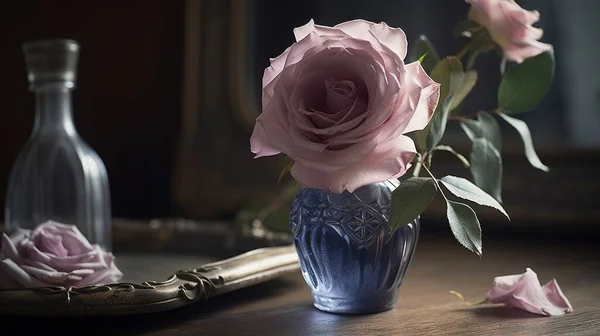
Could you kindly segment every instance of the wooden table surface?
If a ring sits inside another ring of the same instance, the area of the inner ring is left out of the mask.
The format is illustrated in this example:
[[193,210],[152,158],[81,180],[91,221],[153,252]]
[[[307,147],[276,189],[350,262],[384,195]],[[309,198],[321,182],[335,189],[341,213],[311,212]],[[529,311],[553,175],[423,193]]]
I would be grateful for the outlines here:
[[[313,308],[309,290],[299,273],[169,312],[139,316],[102,318],[0,318],[0,335],[27,334],[42,327],[45,333],[84,335],[348,335],[372,336],[377,335],[600,335],[600,247],[593,243],[540,243],[528,241],[486,241],[482,259],[468,252],[450,238],[421,237],[413,262],[402,285],[399,301],[395,309],[379,314],[347,316],[325,313]],[[454,290],[463,293],[468,300],[476,301],[484,297],[492,282],[493,276],[521,273],[528,267],[537,272],[542,284],[555,277],[574,307],[574,313],[556,317],[542,317],[504,306],[492,305],[472,307],[464,304],[448,292]]]

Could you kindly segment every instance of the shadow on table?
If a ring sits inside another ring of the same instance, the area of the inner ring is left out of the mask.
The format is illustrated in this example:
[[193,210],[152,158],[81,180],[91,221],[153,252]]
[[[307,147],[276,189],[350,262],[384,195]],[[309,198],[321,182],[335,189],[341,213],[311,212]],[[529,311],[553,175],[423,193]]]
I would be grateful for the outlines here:
[[[183,323],[201,320],[216,316],[237,305],[246,304],[280,294],[297,285],[286,279],[276,279],[271,281],[215,297],[210,299],[169,311],[139,315],[119,316],[73,317],[20,317],[0,316],[0,330],[14,332],[14,334],[33,334],[43,328],[44,332],[57,330],[57,335],[115,335],[134,335],[143,334],[154,331],[163,331],[167,334],[171,327],[175,329]],[[0,334],[9,336],[13,334],[3,332]],[[203,334],[199,329],[199,334]]]
[[543,317],[542,315],[539,315],[528,312],[521,309],[500,305],[498,306],[489,306],[475,307],[468,309],[462,309],[460,310],[466,313],[470,312],[481,318],[498,319],[506,320],[509,319],[527,319]]

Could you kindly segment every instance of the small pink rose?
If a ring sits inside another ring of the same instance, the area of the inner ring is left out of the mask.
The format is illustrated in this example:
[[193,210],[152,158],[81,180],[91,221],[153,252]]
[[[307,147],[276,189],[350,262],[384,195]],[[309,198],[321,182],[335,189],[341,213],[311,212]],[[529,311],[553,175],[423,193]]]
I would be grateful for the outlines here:
[[555,279],[542,286],[539,281],[537,274],[528,267],[525,273],[516,275],[501,276],[494,278],[492,287],[486,296],[486,302],[493,303],[502,303],[534,313],[548,316],[557,315],[562,315],[573,311],[572,305],[563,293]]
[[0,254],[0,288],[16,288],[52,286],[77,287],[110,283],[119,281],[123,275],[115,264],[115,257],[110,253],[103,251],[99,245],[91,245],[75,226],[49,221],[40,225],[32,231],[20,229],[10,237],[3,233],[2,247]]
[[542,38],[543,33],[542,29],[533,27],[532,24],[540,20],[540,13],[537,11],[527,11],[522,8],[513,0],[465,0],[471,6],[468,18],[487,28],[493,40],[502,48],[507,59],[518,63],[552,49],[551,45],[543,43],[538,40]]
[[408,169],[416,151],[414,142],[404,134],[425,128],[439,100],[439,85],[428,76],[418,62],[404,65],[407,48],[406,36],[401,29],[357,19],[330,27],[316,25],[312,21],[294,30],[296,41],[279,56],[271,60],[271,65],[265,70],[263,78],[262,113],[258,118],[250,142],[252,151],[258,157],[276,155],[283,152],[295,162],[291,170],[293,177],[303,186],[339,193],[345,190],[351,192],[362,186],[402,176]]

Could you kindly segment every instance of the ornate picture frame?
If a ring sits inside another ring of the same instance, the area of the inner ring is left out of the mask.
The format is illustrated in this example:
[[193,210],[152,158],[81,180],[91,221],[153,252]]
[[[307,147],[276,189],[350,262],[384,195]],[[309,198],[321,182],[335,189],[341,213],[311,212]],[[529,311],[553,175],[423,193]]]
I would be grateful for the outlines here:
[[[299,268],[297,255],[288,235],[269,232],[234,230],[229,222],[204,223],[180,220],[167,220],[147,222],[116,220],[113,226],[115,233],[115,248],[122,251],[133,250],[151,255],[171,246],[180,245],[180,252],[186,251],[205,255],[208,253],[217,258],[244,250],[249,251],[193,268],[178,270],[171,274],[166,269],[164,280],[149,279],[138,283],[126,282],[96,286],[76,287],[45,287],[21,289],[0,289],[0,315],[9,316],[102,316],[143,314],[171,310],[211,298],[226,293],[268,281],[287,274],[297,272]],[[214,251],[200,250],[191,251],[192,245],[181,238],[186,237],[207,249],[211,248],[210,240],[222,248]]]

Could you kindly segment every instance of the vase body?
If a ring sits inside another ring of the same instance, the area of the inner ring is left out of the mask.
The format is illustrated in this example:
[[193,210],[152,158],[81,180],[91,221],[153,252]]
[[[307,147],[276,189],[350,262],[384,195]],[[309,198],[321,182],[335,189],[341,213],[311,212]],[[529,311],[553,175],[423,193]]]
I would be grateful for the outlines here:
[[27,43],[23,45],[30,88],[35,94],[36,104],[34,125],[32,133],[13,166],[8,185],[5,209],[5,220],[7,232],[12,232],[15,228],[31,229],[49,220],[76,225],[90,243],[99,245],[106,250],[111,250],[111,215],[109,187],[107,173],[104,165],[97,153],[78,135],[73,122],[71,100],[71,91],[75,85],[76,72],[79,46],[76,42],[68,40],[43,40]]
[[316,189],[305,188],[300,191],[293,203],[290,218],[290,223],[293,234],[303,276],[312,291],[314,306],[326,312],[353,314],[379,312],[393,308],[397,300],[399,288],[415,249],[419,233],[419,220],[410,223],[391,233],[389,223],[392,191],[398,186],[398,181],[390,181],[364,186],[351,193],[345,191],[341,195]]

